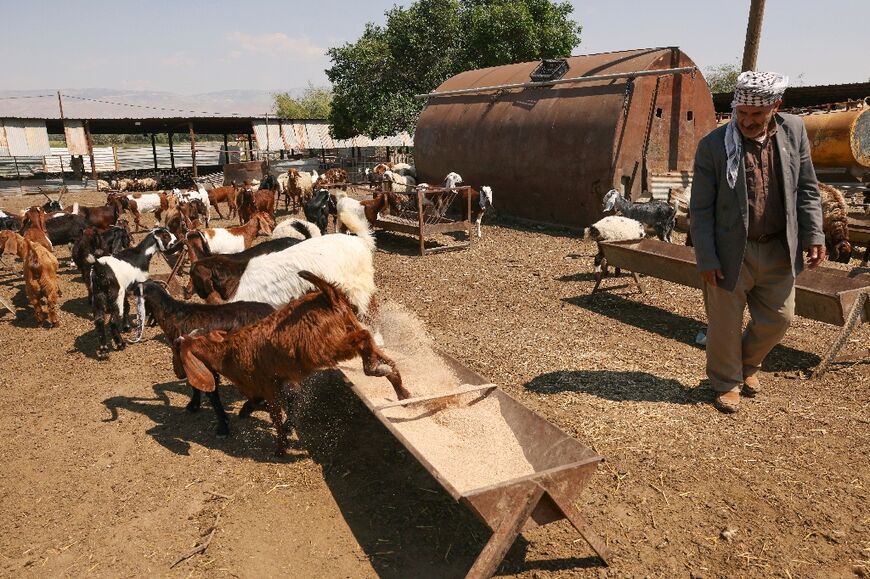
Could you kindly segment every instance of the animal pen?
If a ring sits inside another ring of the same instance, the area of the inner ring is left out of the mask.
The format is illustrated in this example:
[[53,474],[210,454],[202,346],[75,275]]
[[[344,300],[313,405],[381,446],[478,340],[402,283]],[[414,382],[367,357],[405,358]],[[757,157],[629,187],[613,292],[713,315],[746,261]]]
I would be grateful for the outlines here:
[[[867,299],[870,288],[870,276],[862,274],[852,277],[845,271],[824,267],[818,267],[811,270],[804,270],[795,281],[795,314],[807,318],[842,327],[839,336],[829,347],[811,377],[818,378],[826,372],[831,363],[856,359],[855,356],[836,358],[856,327],[870,320],[870,304]],[[630,241],[601,242],[600,246],[609,265],[632,271],[639,288],[643,291],[636,274],[644,274],[701,290],[701,278],[697,271],[694,251],[692,247],[670,244],[652,239]],[[860,359],[870,354],[869,350],[856,358]]]
[[691,59],[677,48],[668,47],[575,56],[560,61],[528,62],[462,72],[444,82],[434,92],[417,96],[427,100],[414,133],[416,169],[421,180],[438,183],[449,171],[461,174],[467,183],[489,186],[499,193],[499,210],[519,218],[585,228],[601,217],[600,200],[609,189],[619,189],[632,199],[647,197],[666,199],[670,188],[690,186],[696,142],[716,126],[712,98],[703,76]]

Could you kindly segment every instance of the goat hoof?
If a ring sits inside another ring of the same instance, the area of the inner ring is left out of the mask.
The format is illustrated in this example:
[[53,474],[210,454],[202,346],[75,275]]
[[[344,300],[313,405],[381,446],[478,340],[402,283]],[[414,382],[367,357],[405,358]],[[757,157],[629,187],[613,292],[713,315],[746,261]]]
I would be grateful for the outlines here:
[[109,353],[108,349],[105,349],[101,348],[97,350],[96,355],[98,360],[107,360],[109,356]]

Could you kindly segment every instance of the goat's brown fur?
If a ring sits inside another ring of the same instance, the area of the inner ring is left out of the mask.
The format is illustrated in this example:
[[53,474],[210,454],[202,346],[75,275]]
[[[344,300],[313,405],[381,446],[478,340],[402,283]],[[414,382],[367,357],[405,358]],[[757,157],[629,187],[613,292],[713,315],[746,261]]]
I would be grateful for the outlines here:
[[392,360],[378,349],[370,332],[362,326],[345,295],[332,285],[309,272],[303,271],[298,273],[318,289],[291,302],[273,314],[232,334],[222,331],[212,331],[207,334],[180,338],[180,357],[190,384],[207,393],[216,388],[213,372],[225,375],[250,400],[264,399],[277,432],[277,450],[280,455],[286,450],[287,441],[279,398],[285,382],[297,389],[303,379],[318,369],[332,367],[339,362],[362,356],[365,375],[387,377],[400,400],[410,397]]
[[[46,231],[46,219],[45,212],[41,207],[33,206],[25,212],[22,224],[30,223],[30,225],[23,234],[24,239],[28,240],[41,246],[51,252],[53,248]],[[24,224],[22,229],[25,229]]]
[[849,240],[848,221],[848,206],[842,193],[838,188],[819,182],[819,189],[821,196],[823,215],[823,230],[828,254],[831,261],[847,263],[851,257],[852,247]]
[[225,202],[228,207],[227,219],[232,219],[237,213],[236,198],[238,194],[238,190],[235,185],[234,181],[228,186],[217,187],[207,192],[211,206],[214,207],[220,218],[225,219],[220,211],[218,203]]
[[23,249],[17,250],[24,263],[24,270],[25,292],[29,303],[34,310],[37,325],[42,325],[46,318],[41,302],[42,298],[45,298],[48,320],[51,327],[59,327],[58,310],[58,298],[60,294],[57,274],[58,262],[55,256],[45,247],[24,237],[20,243]]

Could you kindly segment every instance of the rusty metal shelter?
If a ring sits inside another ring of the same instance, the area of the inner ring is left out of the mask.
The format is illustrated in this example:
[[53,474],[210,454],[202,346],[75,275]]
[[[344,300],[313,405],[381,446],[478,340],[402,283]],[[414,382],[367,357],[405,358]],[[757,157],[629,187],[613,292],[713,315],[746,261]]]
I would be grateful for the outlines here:
[[468,184],[492,186],[499,211],[521,218],[578,227],[587,226],[601,217],[601,198],[611,188],[622,189],[635,199],[647,196],[666,198],[670,188],[689,185],[697,141],[716,126],[713,102],[706,82],[692,60],[676,47],[632,50],[570,57],[564,60],[567,66],[554,67],[561,76],[536,82],[542,62],[528,62],[463,72],[445,81],[432,93],[420,96],[429,100],[420,117],[414,137],[417,172],[421,179],[436,184],[450,171],[458,172]]

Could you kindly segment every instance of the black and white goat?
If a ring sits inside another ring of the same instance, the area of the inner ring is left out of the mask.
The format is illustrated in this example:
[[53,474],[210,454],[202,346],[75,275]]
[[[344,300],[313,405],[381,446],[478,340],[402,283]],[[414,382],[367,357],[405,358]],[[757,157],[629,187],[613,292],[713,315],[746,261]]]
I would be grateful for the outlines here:
[[[127,293],[137,283],[142,283],[148,279],[150,260],[157,251],[165,251],[176,242],[175,236],[165,228],[159,227],[153,229],[137,246],[123,250],[116,255],[96,258],[91,271],[91,286],[93,294],[93,314],[95,327],[100,344],[97,353],[98,359],[104,359],[108,356],[109,346],[109,338],[106,330],[105,315],[110,314],[109,330],[118,350],[123,350],[126,344],[121,336],[121,329],[127,331],[130,327],[128,318],[129,308]],[[144,304],[141,298],[136,302],[139,319],[138,337],[132,342],[140,341],[144,328]]]
[[658,200],[653,200],[641,203],[628,201],[619,190],[612,189],[603,198],[603,209],[605,213],[613,210],[626,217],[638,221],[655,230],[657,237],[661,240],[670,243],[676,220],[676,208],[666,202]]
[[93,227],[86,228],[80,238],[74,242],[71,251],[71,257],[81,273],[83,281],[87,288],[89,304],[93,304],[90,272],[97,258],[109,255],[114,255],[131,246],[133,240],[124,220],[124,225],[113,225],[103,233]]

